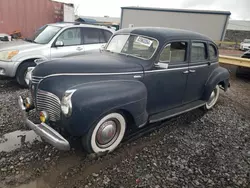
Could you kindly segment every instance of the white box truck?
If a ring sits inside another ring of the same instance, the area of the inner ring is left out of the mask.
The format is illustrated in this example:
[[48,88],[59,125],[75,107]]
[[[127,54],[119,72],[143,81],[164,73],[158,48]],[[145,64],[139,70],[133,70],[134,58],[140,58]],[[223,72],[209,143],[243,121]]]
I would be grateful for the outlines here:
[[212,39],[216,41],[223,41],[225,34],[229,18],[231,14],[229,11],[212,11],[200,10],[178,9],[168,9],[158,8],[136,7],[122,7],[121,15],[120,28],[133,27],[141,27],[145,26],[160,27],[166,27],[184,29],[189,30],[207,35]]

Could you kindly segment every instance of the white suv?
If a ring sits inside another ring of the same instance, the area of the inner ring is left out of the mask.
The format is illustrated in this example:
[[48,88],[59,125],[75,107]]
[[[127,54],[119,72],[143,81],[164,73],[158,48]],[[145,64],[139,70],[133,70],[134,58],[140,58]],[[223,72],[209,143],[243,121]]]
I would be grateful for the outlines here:
[[243,51],[248,50],[250,49],[250,39],[244,39],[244,41],[240,43],[240,50],[245,50]]
[[72,55],[83,54],[86,52],[99,50],[102,46],[106,44],[114,32],[114,30],[108,28],[103,26],[96,26],[84,24],[74,23],[58,23],[54,24],[49,24],[42,27],[31,38],[22,40],[3,43],[0,44],[0,75],[10,77],[15,77],[18,83],[22,86],[27,86],[25,79],[27,72],[28,68],[36,65],[34,61],[38,59],[49,60],[63,57]]

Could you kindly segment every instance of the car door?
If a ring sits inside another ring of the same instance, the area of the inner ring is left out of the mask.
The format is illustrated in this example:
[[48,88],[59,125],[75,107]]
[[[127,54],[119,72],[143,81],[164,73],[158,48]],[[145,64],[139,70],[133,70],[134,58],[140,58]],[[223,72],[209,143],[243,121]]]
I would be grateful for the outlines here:
[[[189,66],[189,72],[187,82],[187,86],[184,99],[184,103],[187,103],[195,101],[201,99],[202,96],[205,88],[205,85],[209,77],[209,76],[213,70],[218,64],[218,52],[216,47],[212,44],[205,41],[191,41],[190,59]],[[210,58],[209,56],[210,53]]]
[[83,40],[81,32],[82,32],[80,27],[72,27],[74,28],[69,28],[62,31],[53,44],[51,48],[51,59],[59,58],[72,55],[75,54],[83,53],[84,49]]
[[[83,29],[83,37],[85,52],[88,53],[95,52],[99,52],[100,48],[106,44],[109,39],[112,35],[112,33],[109,31],[97,28],[90,28],[86,27],[84,28]],[[109,36],[107,32],[109,32],[111,35]]]
[[182,105],[182,102],[186,85],[187,78],[188,74],[188,45],[189,45],[188,41],[173,41],[166,44],[160,54],[158,62],[154,65],[153,69],[149,71],[145,71],[144,82],[147,87],[148,91],[148,100],[147,109],[150,114],[158,113]]

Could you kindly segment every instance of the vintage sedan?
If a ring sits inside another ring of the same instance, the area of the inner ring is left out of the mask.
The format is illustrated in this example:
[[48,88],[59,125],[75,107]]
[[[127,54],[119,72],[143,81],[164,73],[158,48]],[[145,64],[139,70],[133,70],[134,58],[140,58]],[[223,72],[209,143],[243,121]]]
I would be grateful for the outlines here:
[[[75,57],[44,62],[36,66],[32,73],[32,81],[30,87],[32,98],[23,99],[19,97],[18,101],[24,115],[26,124],[45,140],[60,150],[69,150],[71,146],[65,134],[82,138],[82,144],[85,150],[90,153],[109,152],[114,150],[121,142],[126,131],[131,128],[139,129],[149,123],[160,121],[200,107],[209,110],[217,103],[220,88],[225,91],[229,88],[229,72],[218,65],[218,50],[216,44],[209,38],[200,34],[189,31],[165,28],[148,28],[128,28],[117,31],[111,38],[101,53],[91,54],[80,57]],[[27,118],[26,113],[35,108],[39,115],[41,124],[35,124]]]

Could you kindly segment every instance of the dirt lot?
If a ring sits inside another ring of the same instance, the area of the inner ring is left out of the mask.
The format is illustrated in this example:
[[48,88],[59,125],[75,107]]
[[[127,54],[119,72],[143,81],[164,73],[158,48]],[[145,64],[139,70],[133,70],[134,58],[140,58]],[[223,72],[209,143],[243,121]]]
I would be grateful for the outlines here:
[[[206,113],[199,109],[160,123],[162,127],[138,139],[126,142],[113,153],[101,157],[87,156],[80,148],[76,139],[75,148],[69,152],[61,152],[42,142],[33,132],[26,129],[21,119],[20,113],[16,106],[16,96],[27,94],[27,90],[19,89],[13,80],[0,80],[0,187],[37,188],[71,188],[112,187],[117,188],[140,187],[152,187],[156,188],[165,187],[240,187],[250,188],[250,80],[238,79],[231,77],[231,87],[227,93],[221,93],[217,106],[212,110]],[[31,119],[35,118],[31,113]]]

